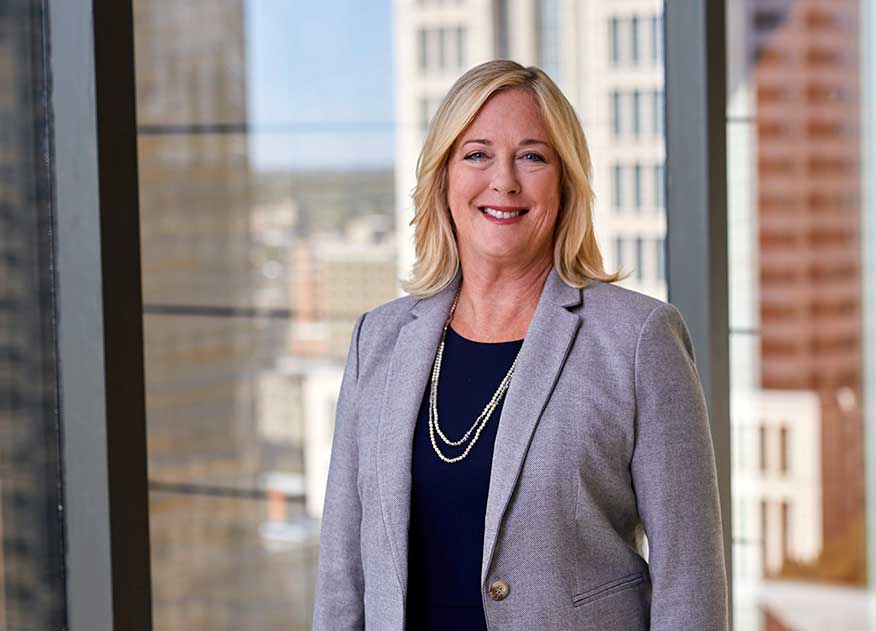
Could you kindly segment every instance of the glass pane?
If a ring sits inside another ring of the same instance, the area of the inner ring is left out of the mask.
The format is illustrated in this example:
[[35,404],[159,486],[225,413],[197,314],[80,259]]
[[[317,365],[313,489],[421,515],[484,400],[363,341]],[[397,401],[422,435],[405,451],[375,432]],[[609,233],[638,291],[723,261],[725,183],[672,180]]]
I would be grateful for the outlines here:
[[[660,2],[592,3],[576,8],[567,2],[538,0],[529,19],[521,19],[519,3],[409,0],[376,3],[341,0],[296,4],[277,0],[135,0],[141,222],[155,625],[157,631],[184,628],[285,630],[310,628],[319,527],[338,391],[352,326],[357,315],[399,295],[398,281],[413,261],[410,199],[416,159],[430,121],[447,89],[465,69],[499,55],[545,66],[580,113],[593,155],[598,232],[607,270],[618,268],[622,243],[631,276],[622,284],[665,299],[663,180],[663,82]],[[247,586],[247,599],[228,586]]]
[[154,629],[309,629],[317,560],[315,547],[307,544],[319,535],[319,521],[311,517],[300,492],[287,488],[278,480],[278,488],[265,493],[250,492],[233,497],[217,488],[153,485],[150,501],[153,556],[153,564],[161,567],[161,575],[154,579]]
[[52,257],[51,157],[49,153],[49,126],[46,44],[44,2],[13,0],[0,4],[0,205],[0,629],[31,631],[65,628],[63,534],[61,512],[57,374],[55,368],[55,314]]
[[751,0],[728,4],[728,165],[731,313],[731,401],[734,581],[736,629],[803,631],[876,628],[872,583],[875,569],[867,557],[867,537],[876,527],[872,520],[876,491],[866,471],[873,471],[874,383],[873,304],[864,302],[876,279],[874,266],[864,264],[868,251],[872,262],[874,206],[863,194],[873,164],[862,171],[862,156],[873,150],[860,122],[872,119],[872,29],[865,18],[873,3]]

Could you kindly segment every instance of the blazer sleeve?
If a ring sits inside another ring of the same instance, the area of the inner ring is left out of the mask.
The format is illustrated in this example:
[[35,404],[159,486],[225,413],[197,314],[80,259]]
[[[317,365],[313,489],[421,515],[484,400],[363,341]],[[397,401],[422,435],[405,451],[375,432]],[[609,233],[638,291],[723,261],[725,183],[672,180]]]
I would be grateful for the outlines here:
[[317,578],[312,629],[316,631],[348,631],[364,629],[364,577],[360,541],[360,530],[362,511],[358,489],[357,388],[359,366],[358,345],[361,327],[367,313],[360,315],[355,324],[345,365],[337,406],[319,543]]
[[723,551],[722,528],[715,461],[706,403],[695,362],[695,355],[690,334],[679,310],[673,304],[661,303],[647,317],[640,334],[635,355],[636,437],[631,466],[632,480],[639,512],[648,540],[649,566],[652,584],[651,631],[676,631],[680,629],[696,629],[702,631],[727,631],[727,584]]

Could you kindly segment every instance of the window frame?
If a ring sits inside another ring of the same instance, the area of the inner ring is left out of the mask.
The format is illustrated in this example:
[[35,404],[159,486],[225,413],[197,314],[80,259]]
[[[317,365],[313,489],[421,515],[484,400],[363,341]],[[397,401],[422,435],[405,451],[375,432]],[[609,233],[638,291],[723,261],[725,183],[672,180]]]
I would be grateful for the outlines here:
[[53,114],[52,145],[55,181],[54,253],[56,262],[58,355],[57,362],[62,395],[60,401],[66,566],[67,627],[70,631],[111,630],[149,631],[152,619],[140,247],[132,3],[109,0],[45,0],[49,9],[51,100]]

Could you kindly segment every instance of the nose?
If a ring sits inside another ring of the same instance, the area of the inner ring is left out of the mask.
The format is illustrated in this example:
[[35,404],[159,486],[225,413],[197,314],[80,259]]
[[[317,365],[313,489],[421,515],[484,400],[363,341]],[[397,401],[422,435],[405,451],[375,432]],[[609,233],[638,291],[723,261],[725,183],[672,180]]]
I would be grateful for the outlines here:
[[520,192],[520,184],[514,168],[512,159],[510,164],[504,160],[497,163],[495,167],[491,183],[491,188],[498,193],[509,194],[515,194]]

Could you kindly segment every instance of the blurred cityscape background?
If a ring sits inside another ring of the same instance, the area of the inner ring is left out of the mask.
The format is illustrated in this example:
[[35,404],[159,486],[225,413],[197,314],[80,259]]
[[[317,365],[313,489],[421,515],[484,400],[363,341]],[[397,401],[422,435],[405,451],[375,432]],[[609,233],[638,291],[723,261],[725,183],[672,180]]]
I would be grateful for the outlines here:
[[[666,300],[666,236],[662,2],[655,0],[331,0],[313,4],[268,0],[134,0],[137,106],[154,627],[156,631],[309,629],[312,615],[319,529],[337,396],[352,325],[360,313],[401,295],[398,282],[413,262],[411,193],[417,156],[432,116],[451,83],[466,69],[497,56],[540,66],[557,82],[579,113],[593,155],[597,234],[608,268],[633,271],[622,285]],[[868,486],[865,411],[872,417],[876,390],[864,367],[876,363],[864,297],[876,274],[862,259],[872,242],[873,207],[866,202],[862,156],[872,150],[860,126],[876,66],[861,15],[868,0],[728,0],[727,5],[727,160],[730,294],[733,585],[735,628],[741,631],[875,630],[874,567],[867,567],[866,542],[876,490]],[[52,177],[46,158],[44,49],[34,28],[41,2],[9,0],[0,5],[0,450],[0,631],[61,628],[63,559],[57,548],[62,491],[51,484],[58,462],[51,338],[52,270],[44,264]]]

